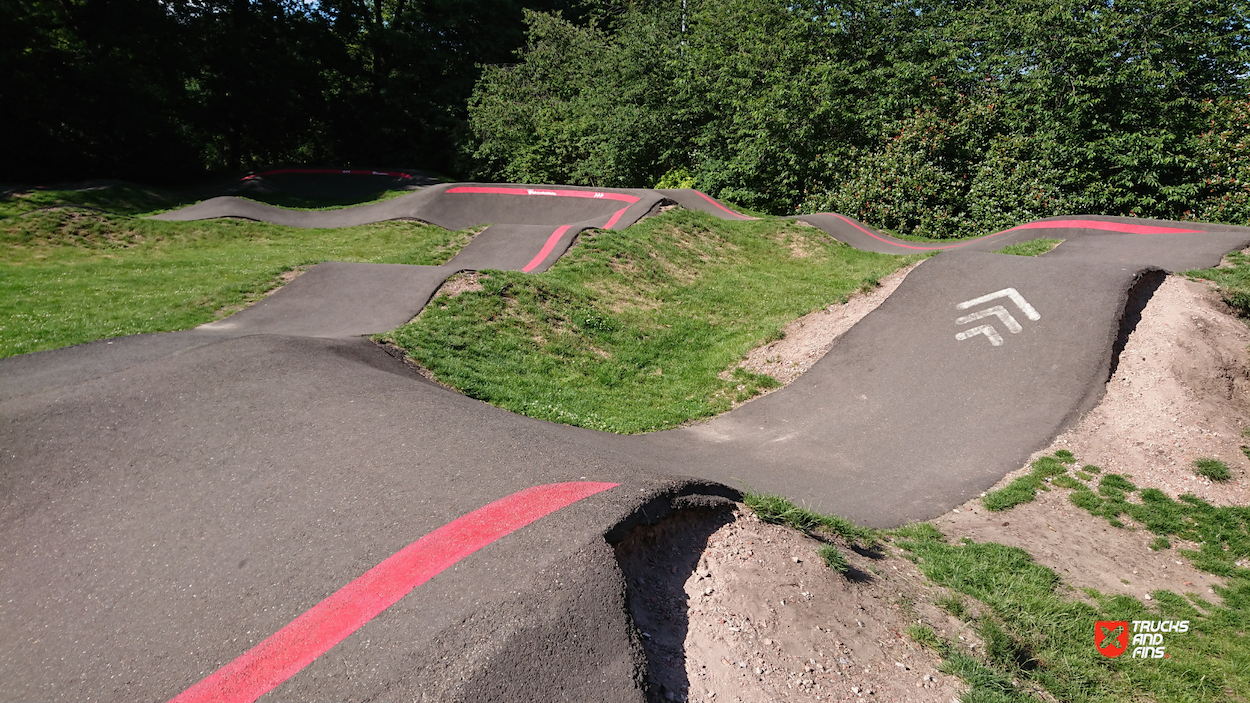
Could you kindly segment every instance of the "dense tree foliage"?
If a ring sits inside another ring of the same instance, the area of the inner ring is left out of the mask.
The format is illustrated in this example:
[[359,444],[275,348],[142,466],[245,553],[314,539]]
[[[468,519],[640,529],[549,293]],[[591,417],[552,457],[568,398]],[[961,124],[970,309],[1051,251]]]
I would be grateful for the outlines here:
[[589,23],[531,13],[529,40],[516,65],[485,71],[469,106],[472,139],[465,152],[481,177],[647,186],[674,174],[691,174],[700,188],[747,206],[777,213],[836,210],[906,234],[958,236],[1048,215],[1081,212],[1250,222],[1246,155],[1250,4],[1242,0],[1013,0],[992,4],[959,0],[864,0],[853,2],[750,0],[672,0],[601,5]]
[[0,4],[0,123],[5,129],[0,145],[0,180],[23,182],[106,176],[152,181],[198,178],[210,173],[286,163],[397,165],[449,169],[470,94],[483,64],[509,61],[524,42],[523,9],[568,10],[570,3],[556,0],[84,0],[6,0]]
[[416,166],[482,179],[616,186],[693,185],[745,206],[775,213],[835,210],[905,234],[960,236],[1058,213],[1101,213],[1250,222],[1250,25],[1250,0],[848,0],[23,0],[5,0],[0,12],[0,180],[26,182],[108,175],[154,182],[281,164]]

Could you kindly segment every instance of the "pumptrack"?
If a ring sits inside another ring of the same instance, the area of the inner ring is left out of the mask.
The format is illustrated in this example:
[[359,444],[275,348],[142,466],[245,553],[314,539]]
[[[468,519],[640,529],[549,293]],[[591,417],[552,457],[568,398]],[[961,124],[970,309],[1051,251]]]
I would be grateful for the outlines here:
[[[444,267],[320,263],[266,300],[218,322],[182,332],[122,338],[0,360],[1,531],[0,700],[601,700],[646,700],[646,663],[612,548],[630,528],[682,510],[722,509],[743,484],[866,524],[886,527],[939,515],[996,482],[1097,403],[1134,319],[1166,272],[1216,265],[1224,253],[1250,245],[1250,228],[1095,216],[1052,217],[977,239],[942,246],[904,241],[832,212],[797,218],[856,248],[895,254],[942,248],[793,384],[702,425],[638,436],[617,436],[520,417],[430,384],[362,335],[387,331],[414,317],[453,272],[478,269],[547,270],[587,228],[625,229],[667,203],[730,219],[749,219],[698,191],[469,183],[433,185],[383,202],[329,211],[293,211],[223,196],[158,216],[165,220],[241,217],[300,227],[336,227],[411,218],[453,229],[490,224]],[[989,252],[1039,235],[1066,241],[1041,257],[1010,257]]]

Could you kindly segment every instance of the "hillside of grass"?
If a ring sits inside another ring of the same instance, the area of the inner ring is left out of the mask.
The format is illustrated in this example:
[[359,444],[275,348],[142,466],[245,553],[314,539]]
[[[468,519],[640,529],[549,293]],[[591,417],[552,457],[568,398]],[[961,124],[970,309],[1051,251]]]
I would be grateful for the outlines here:
[[39,191],[0,198],[0,349],[0,357],[62,347],[108,337],[192,328],[250,303],[278,284],[283,272],[329,260],[359,262],[437,265],[447,262],[472,237],[472,231],[451,232],[438,227],[405,222],[389,222],[335,230],[299,229],[237,219],[224,219],[182,223],[147,220],[133,214],[162,209],[179,201],[175,195],[155,190],[126,186],[85,191]]
[[656,431],[716,414],[776,384],[773,379],[734,368],[751,348],[778,338],[783,327],[794,319],[876,285],[879,278],[918,258],[861,252],[833,241],[819,230],[784,221],[726,222],[702,213],[674,209],[623,231],[586,231],[568,253],[545,273],[487,272],[479,279],[483,290],[437,296],[413,322],[379,338],[398,345],[439,380],[473,397],[515,412],[562,423],[620,433]]

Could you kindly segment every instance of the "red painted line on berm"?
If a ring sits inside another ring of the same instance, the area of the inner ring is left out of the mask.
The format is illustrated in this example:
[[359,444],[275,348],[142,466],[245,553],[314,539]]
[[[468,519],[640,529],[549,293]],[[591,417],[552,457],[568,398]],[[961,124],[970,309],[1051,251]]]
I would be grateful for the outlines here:
[[754,220],[758,218],[748,216],[734,211],[726,207],[709,196],[700,191],[696,190],[695,192],[714,206],[727,213],[736,217],[747,220]]
[[1161,234],[1184,233],[1202,233],[1197,230],[1099,220],[1047,220],[1028,223],[992,234],[954,244],[934,246],[921,246],[908,244],[881,236],[869,230],[852,219],[837,213],[817,213],[838,218],[867,235],[881,242],[905,249],[928,251],[947,250],[961,247],[1019,230],[1044,229],[1089,229],[1129,234]]
[[457,186],[444,191],[449,194],[483,194],[506,195],[563,197],[624,201],[632,204],[639,201],[638,197],[627,194],[604,191],[592,191],[540,188],[485,186]]
[[261,643],[172,699],[170,703],[251,703],[289,678],[423,583],[483,547],[543,517],[584,498],[617,487],[618,483],[568,482],[531,487],[494,502],[448,523],[404,548],[326,598]]
[[550,235],[537,255],[527,264],[522,268],[522,272],[529,273],[542,263],[554,248],[559,239],[568,231],[571,225],[565,225],[558,228]]
[[1007,232],[1024,229],[1049,229],[1078,228],[1100,230],[1121,233],[1144,234],[1198,233],[1202,230],[1187,229],[1110,221],[1086,220],[1043,220],[1022,225],[1006,230]]

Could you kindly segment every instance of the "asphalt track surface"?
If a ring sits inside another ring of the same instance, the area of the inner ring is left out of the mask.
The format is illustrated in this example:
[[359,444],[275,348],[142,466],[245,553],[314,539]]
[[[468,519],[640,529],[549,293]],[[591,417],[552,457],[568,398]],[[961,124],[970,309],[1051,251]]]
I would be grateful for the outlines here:
[[[492,224],[445,267],[320,264],[260,304],[197,330],[108,340],[0,361],[0,532],[0,701],[99,700],[645,700],[646,663],[612,547],[632,525],[656,521],[673,511],[722,508],[743,484],[868,524],[891,525],[938,515],[997,481],[1099,400],[1121,344],[1164,272],[1215,265],[1225,252],[1250,245],[1250,228],[1096,217],[1055,218],[951,247],[915,270],[892,296],[792,385],[702,425],[643,436],[616,436],[519,417],[438,387],[361,335],[389,330],[414,316],[450,274],[463,269],[545,270],[586,227],[625,228],[666,202],[745,219],[696,191],[600,190],[561,186],[435,185],[377,204],[334,211],[294,212],[224,197],[161,216],[163,220],[229,216],[321,227],[411,218],[455,228]],[[840,215],[802,217],[852,247],[904,253],[933,245],[899,241]],[[1039,236],[1066,239],[1055,251],[1037,258],[1001,256],[989,251]]]

